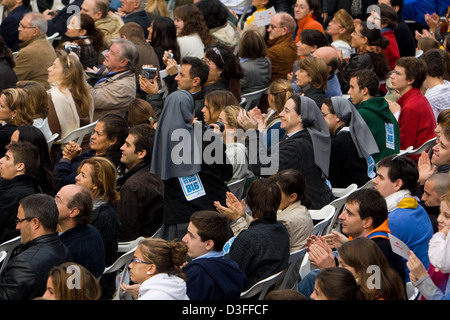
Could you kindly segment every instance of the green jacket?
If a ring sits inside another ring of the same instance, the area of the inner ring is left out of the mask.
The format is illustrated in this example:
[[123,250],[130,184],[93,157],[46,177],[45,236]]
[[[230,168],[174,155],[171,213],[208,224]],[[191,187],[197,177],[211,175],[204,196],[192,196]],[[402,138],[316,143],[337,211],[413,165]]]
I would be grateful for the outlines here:
[[376,163],[383,158],[390,155],[400,153],[400,134],[398,122],[390,110],[387,101],[382,97],[374,97],[361,103],[358,107],[359,112],[369,127],[377,144],[380,151],[379,153],[372,155]]

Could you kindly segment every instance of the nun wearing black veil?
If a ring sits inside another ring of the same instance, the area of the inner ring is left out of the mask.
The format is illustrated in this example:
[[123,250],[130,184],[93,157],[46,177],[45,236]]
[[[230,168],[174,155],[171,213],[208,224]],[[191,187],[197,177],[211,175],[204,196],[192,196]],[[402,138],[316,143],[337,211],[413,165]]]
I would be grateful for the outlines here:
[[156,132],[151,167],[151,173],[160,175],[164,185],[164,199],[163,222],[161,229],[157,236],[168,240],[177,239],[181,240],[186,233],[190,218],[194,212],[204,210],[215,210],[214,201],[225,202],[228,189],[224,181],[231,179],[233,173],[231,164],[226,163],[225,147],[220,138],[221,134],[217,134],[198,123],[194,124],[194,100],[191,94],[184,90],[177,90],[169,95],[165,100],[164,106],[160,116]]
[[[311,99],[304,96],[295,95],[288,99],[280,115],[281,121],[281,128],[285,130],[286,134],[277,145],[272,141],[272,147],[267,150],[259,136],[249,135],[248,143],[249,157],[249,167],[256,176],[269,176],[286,169],[298,169],[306,179],[306,194],[311,200],[312,204],[310,208],[314,210],[319,209],[328,204],[334,199],[331,189],[327,182],[331,146],[330,133],[322,114],[316,103]],[[255,150],[255,143],[259,147]]]
[[325,99],[321,109],[331,134],[331,143],[330,166],[328,178],[333,188],[347,188],[350,184],[355,183],[360,187],[370,180],[374,178],[376,174],[374,173],[375,162],[372,155],[379,152],[376,142],[368,126],[357,110],[349,100],[342,97],[333,97]]

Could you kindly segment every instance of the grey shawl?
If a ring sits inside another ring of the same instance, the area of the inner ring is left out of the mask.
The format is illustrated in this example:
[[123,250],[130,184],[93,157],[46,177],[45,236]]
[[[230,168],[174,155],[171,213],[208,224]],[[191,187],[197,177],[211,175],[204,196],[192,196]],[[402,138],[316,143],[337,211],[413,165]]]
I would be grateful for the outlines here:
[[192,96],[188,91],[182,90],[176,90],[165,98],[164,106],[159,119],[155,136],[154,143],[151,167],[151,173],[160,175],[162,180],[166,180],[175,177],[182,177],[191,175],[197,173],[201,170],[200,150],[194,135],[194,128],[191,122],[194,111],[194,100]]
[[365,121],[357,110],[349,100],[342,97],[336,97],[331,97],[333,108],[337,117],[341,120],[349,125],[350,133],[357,150],[360,158],[365,158],[375,153],[379,153],[379,149],[375,140],[370,130]]
[[313,146],[315,163],[322,171],[328,177],[331,148],[331,142],[330,133],[321,111],[312,99],[304,96],[300,96],[301,102],[301,114],[303,126],[307,129],[311,137]]

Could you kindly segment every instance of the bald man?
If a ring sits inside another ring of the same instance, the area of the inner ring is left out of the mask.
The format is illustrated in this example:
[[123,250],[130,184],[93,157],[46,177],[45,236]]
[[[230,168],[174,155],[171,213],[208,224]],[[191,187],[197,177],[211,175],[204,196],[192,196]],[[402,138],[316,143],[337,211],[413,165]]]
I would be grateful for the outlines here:
[[422,200],[424,209],[426,210],[429,216],[432,223],[434,232],[437,232],[437,217],[439,214],[439,210],[440,202],[444,199],[447,189],[449,182],[449,177],[448,173],[436,173],[431,176],[426,180],[423,188],[424,190],[421,199]]
[[327,63],[329,70],[326,93],[327,97],[342,96],[341,86],[338,75],[339,75],[339,71],[341,67],[341,62],[338,53],[336,49],[330,46],[324,46],[326,47],[321,47],[315,50],[312,55],[316,57],[321,59]]

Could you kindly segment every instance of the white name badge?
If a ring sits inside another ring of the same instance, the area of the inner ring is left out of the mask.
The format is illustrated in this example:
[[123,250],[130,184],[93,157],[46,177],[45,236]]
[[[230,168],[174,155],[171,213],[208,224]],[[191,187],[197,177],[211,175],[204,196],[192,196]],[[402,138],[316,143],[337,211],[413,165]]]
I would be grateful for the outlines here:
[[391,123],[385,123],[386,135],[386,147],[392,150],[395,150],[395,142],[394,125]]
[[179,180],[184,194],[187,200],[190,201],[203,196],[207,194],[206,193],[203,186],[199,176],[197,173],[192,175],[184,177],[179,177]]

